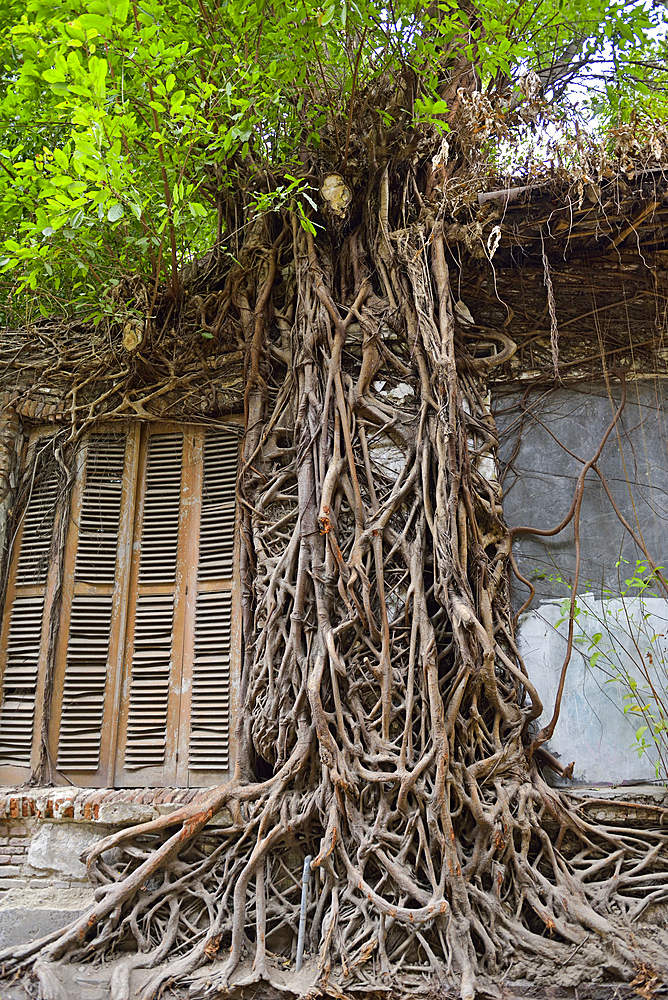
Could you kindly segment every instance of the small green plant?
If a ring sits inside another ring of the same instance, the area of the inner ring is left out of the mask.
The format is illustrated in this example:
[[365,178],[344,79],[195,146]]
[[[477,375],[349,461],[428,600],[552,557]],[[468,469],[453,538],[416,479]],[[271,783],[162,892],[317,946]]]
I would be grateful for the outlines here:
[[[600,601],[591,599],[591,594],[579,595],[574,607],[574,642],[591,669],[602,670],[607,676],[605,683],[617,686],[622,692],[622,712],[628,717],[637,721],[633,750],[653,761],[657,778],[668,782],[668,623],[668,615],[663,619],[657,606],[648,604],[650,600],[658,598],[663,566],[650,567],[647,560],[637,560],[628,577],[622,580],[624,566],[630,566],[629,560],[621,559],[616,565],[619,575],[619,592],[604,589]],[[562,601],[557,627],[569,620],[571,596]],[[570,584],[559,575],[554,580],[570,589]]]
[[315,236],[317,228],[323,228],[313,222],[309,217],[301,199],[305,199],[313,210],[317,211],[318,205],[308,191],[316,192],[317,188],[310,184],[303,178],[297,178],[287,173],[284,178],[291,183],[278,185],[274,190],[256,193],[250,200],[251,222],[266,213],[278,211],[292,202],[295,206],[301,227]]

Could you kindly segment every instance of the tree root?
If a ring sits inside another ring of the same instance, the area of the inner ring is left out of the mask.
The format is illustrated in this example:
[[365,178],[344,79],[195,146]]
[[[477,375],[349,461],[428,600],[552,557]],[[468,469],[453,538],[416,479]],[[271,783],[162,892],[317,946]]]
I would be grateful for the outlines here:
[[245,450],[238,494],[241,508],[244,653],[235,778],[178,812],[113,834],[88,853],[88,873],[97,888],[95,906],[57,935],[0,953],[5,973],[32,967],[46,996],[54,989],[51,963],[85,961],[130,950],[111,983],[114,1000],[128,1000],[132,968],[156,968],[142,998],[158,998],[171,980],[186,982],[203,964],[216,962],[207,979],[193,982],[194,997],[212,997],[237,985],[265,981],[279,990],[302,988],[293,974],[304,858],[314,857],[306,919],[310,985],[337,997],[359,988],[386,986],[401,997],[456,984],[462,1000],[472,1000],[480,983],[543,968],[576,981],[604,975],[630,980],[644,967],[662,980],[668,971],[664,932],[638,923],[644,909],[668,897],[668,837],[661,812],[643,829],[593,822],[568,794],[548,786],[528,751],[541,706],[515,645],[508,581],[511,536],[502,519],[500,485],[489,469],[497,443],[484,380],[487,369],[462,352],[452,312],[446,248],[440,226],[413,206],[413,228],[391,230],[403,207],[384,173],[371,217],[333,244],[315,240],[290,216],[253,227],[222,322],[240,325],[247,345]]

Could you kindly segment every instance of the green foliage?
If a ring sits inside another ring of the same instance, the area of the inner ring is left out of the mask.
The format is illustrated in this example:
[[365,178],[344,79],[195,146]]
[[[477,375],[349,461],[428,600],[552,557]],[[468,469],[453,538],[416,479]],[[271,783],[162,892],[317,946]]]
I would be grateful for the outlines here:
[[[665,632],[657,630],[658,622],[656,612],[648,603],[649,598],[660,596],[659,583],[665,568],[659,566],[652,569],[644,559],[637,560],[628,577],[623,575],[629,561],[622,559],[617,564],[620,579],[618,594],[606,589],[599,603],[587,599],[589,595],[579,595],[574,606],[574,642],[591,669],[595,668],[605,676],[605,684],[620,695],[623,715],[638,722],[632,747],[639,755],[653,759],[657,777],[668,782],[668,649]],[[570,595],[561,602],[561,616],[556,623],[557,629],[569,620],[571,600]],[[554,580],[570,589],[570,585],[558,575]]]
[[[453,61],[463,56],[474,64],[479,88],[498,98],[500,120],[528,98],[515,81],[531,72],[540,74],[546,98],[568,75],[573,51],[580,61],[613,47],[618,59],[630,58],[644,46],[650,21],[642,3],[619,4],[608,0],[542,0],[530,10],[507,0],[490,0],[475,13],[451,0],[428,5],[420,0],[401,0],[389,5],[372,0],[305,0],[201,2],[195,5],[177,0],[4,0],[1,7],[0,134],[0,299],[20,310],[20,317],[79,309],[99,317],[105,289],[128,273],[168,285],[186,261],[208,250],[219,238],[218,205],[233,194],[246,213],[239,224],[294,199],[303,227],[316,231],[314,192],[297,180],[304,157],[328,143],[345,168],[356,99],[386,127],[427,124],[448,131],[443,85]],[[567,69],[559,74],[554,68],[561,58]]]
[[249,204],[249,220],[253,221],[265,213],[279,211],[284,207],[289,204],[295,207],[299,221],[303,228],[315,236],[317,232],[317,225],[308,216],[309,207],[316,212],[318,207],[312,195],[317,189],[308,183],[305,178],[297,178],[286,172],[285,177],[289,184],[278,184],[273,190],[254,194],[251,198]]

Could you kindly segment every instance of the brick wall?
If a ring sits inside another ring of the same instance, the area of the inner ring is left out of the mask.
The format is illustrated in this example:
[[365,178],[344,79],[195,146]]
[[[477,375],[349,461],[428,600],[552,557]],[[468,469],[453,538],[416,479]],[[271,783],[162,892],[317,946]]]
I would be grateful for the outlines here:
[[131,826],[174,811],[206,793],[206,789],[81,789],[68,787],[29,790],[0,790],[0,897],[9,890],[23,887],[65,889],[89,885],[84,867],[79,855],[98,840],[124,827]]
[[11,821],[0,825],[0,889],[6,889],[15,884],[15,879],[21,875],[27,859],[28,845],[34,821],[23,821],[15,822]]

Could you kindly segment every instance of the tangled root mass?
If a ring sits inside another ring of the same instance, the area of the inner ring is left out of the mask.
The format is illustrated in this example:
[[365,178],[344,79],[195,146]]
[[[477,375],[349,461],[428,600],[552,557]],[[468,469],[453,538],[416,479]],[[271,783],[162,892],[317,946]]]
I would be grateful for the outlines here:
[[440,984],[457,987],[465,1000],[486,980],[538,966],[567,971],[574,981],[601,972],[627,980],[643,969],[663,977],[668,955],[659,932],[637,924],[648,904],[664,897],[668,878],[667,837],[659,821],[641,830],[593,821],[566,793],[548,786],[529,747],[531,725],[543,709],[516,648],[507,579],[512,537],[504,523],[495,469],[497,440],[485,383],[491,370],[515,349],[504,333],[497,356],[476,361],[455,327],[442,226],[425,212],[401,229],[388,170],[355,226],[331,222],[329,238],[314,238],[288,213],[255,223],[228,283],[230,307],[225,322],[239,327],[246,344],[246,432],[239,488],[244,650],[235,778],[177,813],[118,833],[93,848],[87,866],[97,889],[95,907],[57,935],[3,954],[5,972],[33,966],[47,995],[55,963],[124,953],[112,983],[115,1000],[128,996],[131,968],[156,967],[143,997],[156,997],[168,981],[185,981],[200,965],[217,959],[195,994],[209,997],[239,982],[277,981],[295,957],[304,858],[312,855],[305,947],[312,978],[335,995],[383,984],[411,996]]

